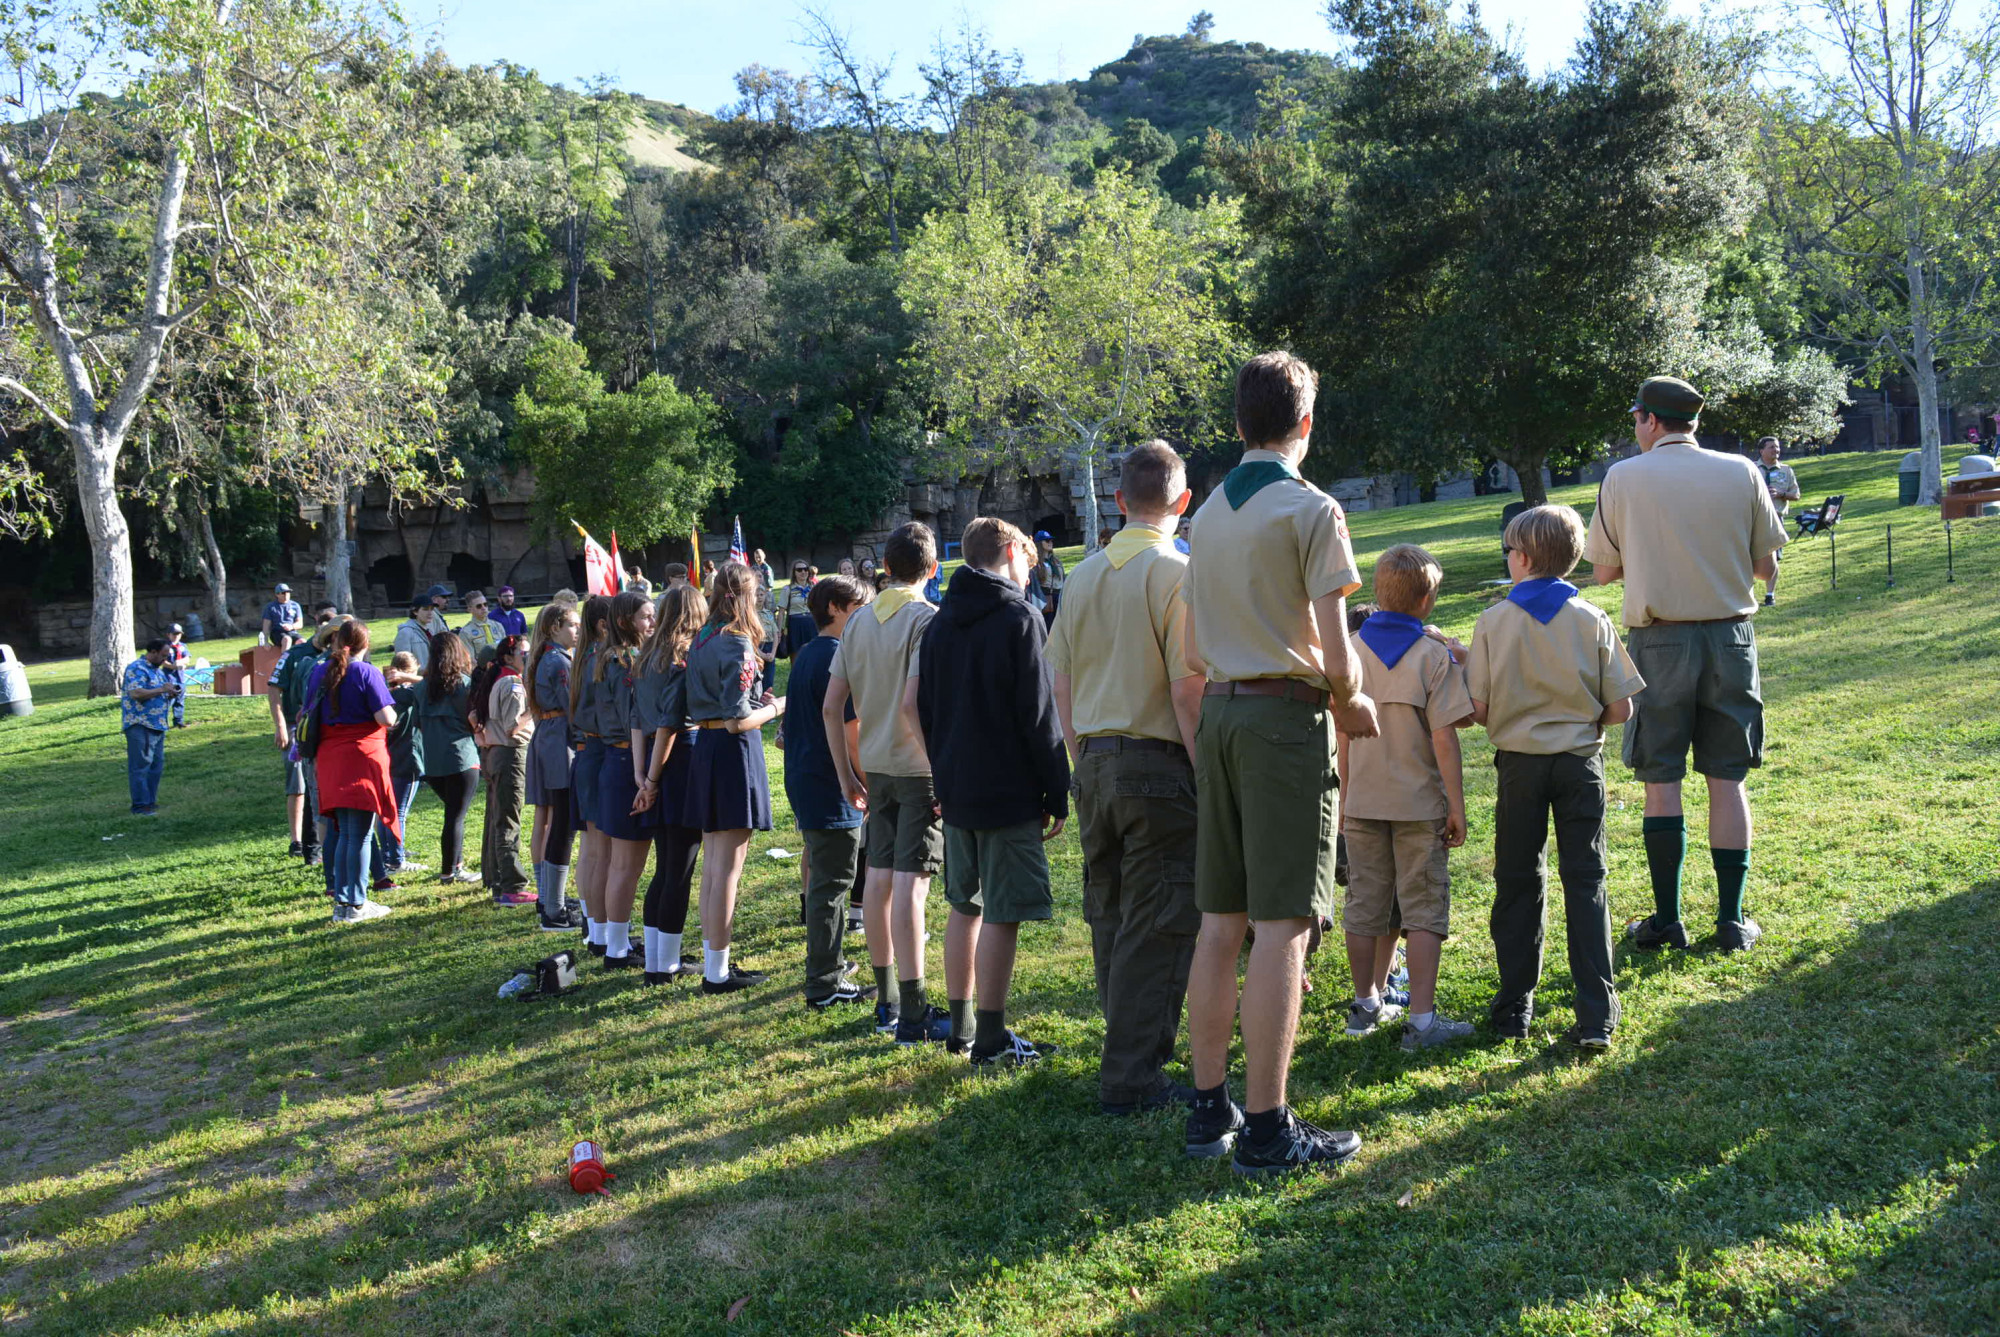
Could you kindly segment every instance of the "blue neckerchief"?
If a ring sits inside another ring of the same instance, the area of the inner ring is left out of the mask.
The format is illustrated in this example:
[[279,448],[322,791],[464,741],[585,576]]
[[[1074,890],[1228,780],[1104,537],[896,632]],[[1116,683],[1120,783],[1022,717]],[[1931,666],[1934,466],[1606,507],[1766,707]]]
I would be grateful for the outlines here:
[[1399,661],[1424,635],[1424,625],[1417,617],[1379,609],[1365,620],[1358,632],[1360,638],[1388,668],[1393,668]]
[[1508,596],[1510,601],[1520,606],[1543,625],[1548,624],[1570,599],[1578,594],[1578,588],[1561,578],[1538,578],[1516,582]]
[[1298,479],[1300,474],[1286,464],[1272,459],[1238,464],[1225,478],[1223,488],[1231,509],[1238,509],[1263,488],[1286,479]]

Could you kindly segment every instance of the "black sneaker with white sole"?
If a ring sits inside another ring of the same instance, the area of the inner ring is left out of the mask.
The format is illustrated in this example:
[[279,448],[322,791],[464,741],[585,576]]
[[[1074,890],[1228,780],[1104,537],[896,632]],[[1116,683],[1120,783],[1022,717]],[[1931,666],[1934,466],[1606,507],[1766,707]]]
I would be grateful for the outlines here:
[[1563,1033],[1562,1039],[1565,1043],[1589,1052],[1603,1052],[1612,1048],[1612,1039],[1610,1033],[1604,1030],[1579,1024],[1571,1027]]
[[806,999],[808,1007],[822,1012],[843,1005],[869,1003],[874,998],[874,985],[860,986],[850,983],[844,983],[826,996]]
[[1198,1101],[1191,1102],[1186,1124],[1186,1155],[1191,1158],[1214,1159],[1228,1155],[1247,1123],[1243,1109],[1233,1101],[1225,1098],[1220,1104],[1205,1107]]
[[1625,933],[1626,940],[1633,947],[1642,950],[1653,951],[1665,948],[1686,949],[1689,941],[1684,925],[1679,921],[1660,922],[1656,915],[1628,922]]
[[1352,1157],[1362,1145],[1359,1135],[1351,1131],[1325,1130],[1298,1118],[1288,1107],[1281,1110],[1276,1134],[1261,1142],[1253,1140],[1247,1130],[1236,1139],[1232,1169],[1240,1175],[1259,1177],[1281,1175],[1308,1167],[1337,1166]]
[[565,909],[552,916],[545,910],[538,910],[539,929],[544,932],[571,932],[583,927],[581,916],[573,916],[569,910]]
[[1048,1044],[1038,1045],[1008,1029],[1003,1046],[992,1054],[983,1054],[975,1047],[970,1054],[970,1064],[976,1071],[991,1072],[1008,1069],[1024,1069],[1038,1064],[1047,1056],[1056,1052],[1056,1046]]
[[753,987],[756,981],[747,979],[733,973],[721,982],[710,981],[704,976],[700,988],[704,994],[728,994]]

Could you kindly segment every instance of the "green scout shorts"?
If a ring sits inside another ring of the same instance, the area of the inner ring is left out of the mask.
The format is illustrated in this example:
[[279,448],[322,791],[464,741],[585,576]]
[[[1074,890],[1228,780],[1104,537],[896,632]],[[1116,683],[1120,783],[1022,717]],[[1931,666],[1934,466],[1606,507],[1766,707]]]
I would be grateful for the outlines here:
[[1634,717],[1624,726],[1623,759],[1639,781],[1650,783],[1676,783],[1685,777],[1690,746],[1695,770],[1704,776],[1729,781],[1743,781],[1750,769],[1761,765],[1763,745],[1763,708],[1753,624],[1748,621],[1653,625],[1629,630],[1627,648],[1646,685],[1634,700]]
[[1003,924],[1052,919],[1053,912],[1050,874],[1044,850],[1041,822],[1033,821],[1006,827],[982,830],[944,826],[947,901],[957,911]]
[[893,776],[871,772],[866,775],[868,797],[866,867],[928,876],[938,872],[944,851],[931,776]]
[[1203,698],[1196,759],[1198,826],[1196,861],[1197,904],[1204,913],[1246,914],[1253,923],[1330,915],[1336,898],[1335,855],[1338,821],[1333,719],[1326,710],[1307,702],[1257,696],[1215,697]]

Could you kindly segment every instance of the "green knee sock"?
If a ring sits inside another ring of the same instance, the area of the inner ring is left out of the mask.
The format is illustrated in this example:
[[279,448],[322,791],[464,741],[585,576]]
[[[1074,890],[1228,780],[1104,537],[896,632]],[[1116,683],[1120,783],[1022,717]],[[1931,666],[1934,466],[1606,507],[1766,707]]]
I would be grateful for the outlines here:
[[1643,818],[1642,830],[1655,901],[1655,920],[1662,924],[1676,922],[1681,919],[1681,881],[1685,850],[1685,821],[1682,815]]
[[1711,855],[1718,885],[1718,921],[1733,923],[1743,920],[1743,899],[1750,863],[1750,851],[1746,849],[1731,849],[1711,848]]

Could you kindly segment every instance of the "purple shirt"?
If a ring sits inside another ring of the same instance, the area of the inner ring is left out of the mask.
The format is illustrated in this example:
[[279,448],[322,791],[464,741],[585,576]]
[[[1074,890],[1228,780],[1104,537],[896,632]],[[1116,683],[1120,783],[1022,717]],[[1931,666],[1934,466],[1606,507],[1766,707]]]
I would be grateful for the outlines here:
[[[381,671],[364,661],[350,663],[341,681],[334,700],[322,703],[322,722],[327,725],[372,723],[377,711],[394,703]],[[321,687],[328,665],[323,662],[314,667],[307,680],[306,695],[308,699]]]
[[508,633],[517,636],[525,636],[527,632],[527,624],[524,611],[518,608],[496,608],[488,614],[493,620],[498,622]]

